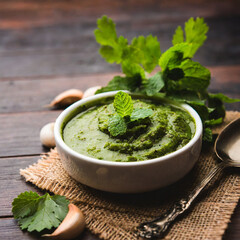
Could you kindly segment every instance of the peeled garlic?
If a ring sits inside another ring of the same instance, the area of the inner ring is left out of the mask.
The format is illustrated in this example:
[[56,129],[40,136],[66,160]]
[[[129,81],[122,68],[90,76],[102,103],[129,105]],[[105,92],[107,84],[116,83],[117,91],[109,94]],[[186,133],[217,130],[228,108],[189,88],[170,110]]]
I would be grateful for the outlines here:
[[43,145],[50,148],[53,147],[55,147],[54,129],[54,124],[56,123],[52,122],[50,123],[49,123],[42,127],[41,131],[40,132],[40,140]]
[[63,92],[56,96],[52,102],[51,102],[49,106],[52,107],[64,107],[70,105],[75,102],[83,98],[83,92],[81,90],[75,89],[70,89],[68,90]]
[[97,86],[89,88],[86,90],[85,91],[82,98],[87,98],[85,97],[93,96],[97,90],[101,88],[101,86]]
[[69,210],[66,216],[62,222],[55,231],[51,234],[45,234],[41,236],[45,237],[49,237],[52,239],[67,240],[75,238],[79,235],[81,234],[85,227],[85,219],[83,214],[79,208],[73,204],[68,204]]

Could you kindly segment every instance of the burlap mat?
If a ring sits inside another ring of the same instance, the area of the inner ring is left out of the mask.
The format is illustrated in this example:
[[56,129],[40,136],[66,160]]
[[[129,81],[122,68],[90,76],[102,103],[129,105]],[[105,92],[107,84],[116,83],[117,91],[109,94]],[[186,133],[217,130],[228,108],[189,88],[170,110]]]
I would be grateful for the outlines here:
[[[56,194],[64,195],[81,208],[86,217],[87,228],[93,233],[98,235],[102,239],[117,239],[121,240],[130,239],[137,239],[134,230],[139,223],[150,220],[165,212],[172,206],[172,204],[182,197],[187,196],[188,192],[214,167],[218,161],[214,154],[212,146],[205,146],[196,165],[188,175],[178,182],[168,187],[152,192],[141,194],[126,195],[106,193],[92,189],[81,184],[70,178],[63,168],[56,150],[52,150],[47,154],[42,156],[40,160],[35,164],[23,170],[20,170],[20,174],[25,177],[26,181],[30,182],[42,189],[48,190]],[[223,173],[219,174],[215,180],[211,182],[202,194],[198,197],[189,211],[183,217],[179,217],[170,230],[164,239],[221,239],[240,196],[240,173],[238,169],[226,169]],[[224,125],[240,116],[240,112],[228,112],[224,124],[214,130],[216,134],[221,130]]]

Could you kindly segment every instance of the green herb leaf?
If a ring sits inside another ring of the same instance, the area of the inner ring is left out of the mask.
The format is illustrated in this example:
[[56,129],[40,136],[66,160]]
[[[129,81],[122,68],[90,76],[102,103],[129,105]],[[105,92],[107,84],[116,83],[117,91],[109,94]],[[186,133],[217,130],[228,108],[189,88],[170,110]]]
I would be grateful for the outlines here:
[[193,19],[195,18],[190,18],[185,24],[185,42],[184,40],[183,31],[181,27],[182,26],[178,26],[173,37],[172,43],[174,44],[172,45],[176,45],[180,43],[184,42],[192,44],[191,54],[189,55],[193,56],[196,52],[200,46],[202,46],[205,41],[207,37],[206,35],[209,29],[203,18],[196,18],[196,20]]
[[103,58],[110,63],[122,64],[122,70],[127,76],[131,76],[140,75],[144,80],[145,76],[145,71],[150,72],[156,67],[159,58],[161,53],[160,48],[160,44],[157,39],[158,38],[151,35],[146,37],[142,36],[133,39],[131,44],[129,45],[127,40],[122,36],[118,37],[116,32],[115,23],[109,18],[104,16],[100,19],[98,19],[97,23],[98,29],[94,30],[96,40],[101,46],[100,53]]
[[135,91],[141,84],[141,77],[138,75],[131,77],[126,77],[116,76],[110,81],[106,87],[102,87],[101,89],[97,90],[95,94],[111,91],[120,90],[127,90],[131,92]]
[[223,118],[217,118],[219,119],[215,119],[207,120],[205,122],[205,126],[213,126],[221,124],[223,122]]
[[240,102],[240,99],[236,99],[230,98],[227,96],[221,93],[216,93],[218,94],[209,94],[209,97],[212,98],[221,100],[223,102],[227,103],[231,103]]
[[184,33],[181,27],[182,26],[178,26],[176,30],[175,29],[175,34],[173,36],[172,44],[175,45],[179,43],[185,42],[184,41]]
[[209,128],[205,128],[203,131],[203,141],[208,142],[212,142],[213,138],[211,129]]
[[152,37],[154,36],[150,35],[146,37],[146,38],[142,36],[137,37],[132,40],[131,46],[137,50],[137,54],[135,54],[136,59],[135,62],[141,64],[147,72],[151,72],[156,66],[158,63],[159,58],[161,53],[160,50],[160,44],[157,39],[157,37]]
[[153,113],[154,112],[150,109],[147,109],[137,108],[135,109],[134,109],[130,117],[130,120],[132,121],[141,120],[139,119],[144,119],[152,115]]
[[123,36],[117,37],[117,35],[114,22],[109,18],[106,16],[104,16],[100,19],[98,19],[97,24],[98,28],[94,32],[96,40],[102,46],[100,49],[100,53],[104,59],[105,58],[109,63],[115,63],[113,62],[119,63],[122,61],[122,57],[124,49],[127,47],[128,43],[127,38],[126,40]]
[[181,90],[186,89],[201,92],[207,89],[208,85],[209,86],[211,75],[209,70],[198,63],[193,61],[189,59],[183,61],[179,67],[183,71],[184,77],[180,80],[178,85]]
[[127,129],[127,125],[123,117],[122,117],[118,114],[116,114],[112,116],[109,119],[108,131],[109,131],[111,135],[115,137],[119,135],[124,135],[122,134],[126,133]]
[[146,94],[149,96],[152,96],[157,93],[163,88],[165,84],[163,78],[162,79],[162,74],[159,72],[157,73],[153,76],[149,78],[144,87],[145,87]]
[[31,192],[26,192],[22,193],[16,198],[14,200],[12,204],[12,210],[14,218],[18,219],[21,230],[26,229],[30,232],[35,231],[39,232],[45,229],[50,229],[53,227],[57,227],[65,217],[68,211],[68,207],[69,201],[65,197],[57,195],[51,197],[47,192],[44,196],[40,196],[36,193],[29,191]]
[[133,106],[132,99],[130,95],[124,92],[120,91],[115,95],[114,102],[114,106],[115,110],[122,118],[126,116],[130,116],[133,110]]

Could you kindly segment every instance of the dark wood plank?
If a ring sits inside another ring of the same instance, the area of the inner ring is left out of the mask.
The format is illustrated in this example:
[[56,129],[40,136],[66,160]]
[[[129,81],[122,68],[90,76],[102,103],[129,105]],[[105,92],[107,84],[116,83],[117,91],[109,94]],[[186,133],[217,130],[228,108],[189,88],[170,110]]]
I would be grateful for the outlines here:
[[[19,227],[17,225],[17,221],[12,218],[0,218],[0,225],[1,239],[8,240],[13,240],[11,239],[18,240],[40,240],[44,239],[39,235],[41,234],[33,233],[29,233],[25,231],[21,231]],[[86,229],[80,236],[72,240],[95,240],[100,239],[96,236],[95,236],[88,231]]]
[[240,12],[237,1],[209,1],[203,0],[195,2],[183,1],[122,1],[90,1],[81,1],[68,4],[65,0],[54,4],[50,1],[29,1],[23,2],[15,0],[7,3],[0,2],[0,77],[27,77],[90,73],[109,72],[119,71],[119,67],[115,65],[108,65],[98,54],[99,47],[94,38],[93,31],[96,27],[96,19],[105,13],[116,21],[119,34],[126,36],[130,40],[135,36],[152,34],[159,37],[162,52],[171,45],[171,41],[174,31],[179,24],[183,25],[189,17],[201,16],[205,18],[210,28],[208,39],[196,56],[196,60],[206,65],[227,65],[240,63],[238,44],[240,40],[240,33],[237,25],[240,20]]
[[0,193],[1,191],[0,198],[0,216],[12,216],[11,207],[12,209],[11,204],[14,198],[16,198],[21,192],[30,191],[38,192],[39,194],[41,193],[37,187],[35,187],[31,184],[27,184],[24,179],[20,175],[19,170],[25,168],[34,163],[36,163],[39,158],[39,156],[36,156],[32,157],[22,157],[8,158],[4,158],[0,159]]
[[[114,75],[118,75],[118,73],[112,73],[108,74],[98,74],[62,77],[48,78],[44,78],[9,80],[0,81],[0,91],[1,99],[0,112],[2,113],[21,112],[38,111],[49,110],[43,107],[50,103],[53,98],[58,94],[68,89],[73,88],[84,90],[90,87],[98,85],[104,86],[111,80]],[[240,64],[235,66],[231,66],[211,67],[209,68],[212,74],[211,84],[209,90],[211,92],[223,92],[231,97],[240,98]],[[228,109],[236,110],[240,109],[240,104],[236,104],[232,105],[228,105]]]
[[55,121],[56,117],[60,114],[60,111],[50,111],[48,112],[27,113],[15,114],[9,114],[5,115],[5,114],[0,115],[0,126],[1,124],[0,133],[1,137],[0,144],[1,148],[0,157],[7,156],[19,156],[24,155],[39,154],[45,150],[42,146],[40,142],[39,137],[40,130],[42,126],[49,122]]

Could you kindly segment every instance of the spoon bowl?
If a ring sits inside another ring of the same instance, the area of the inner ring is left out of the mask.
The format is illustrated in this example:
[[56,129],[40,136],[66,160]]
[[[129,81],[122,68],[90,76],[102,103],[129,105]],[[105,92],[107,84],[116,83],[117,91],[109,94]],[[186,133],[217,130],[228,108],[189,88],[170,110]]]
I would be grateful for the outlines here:
[[214,148],[215,152],[219,159],[220,159],[224,162],[229,166],[236,167],[240,167],[240,118],[239,118],[227,125],[219,135],[216,140]]

